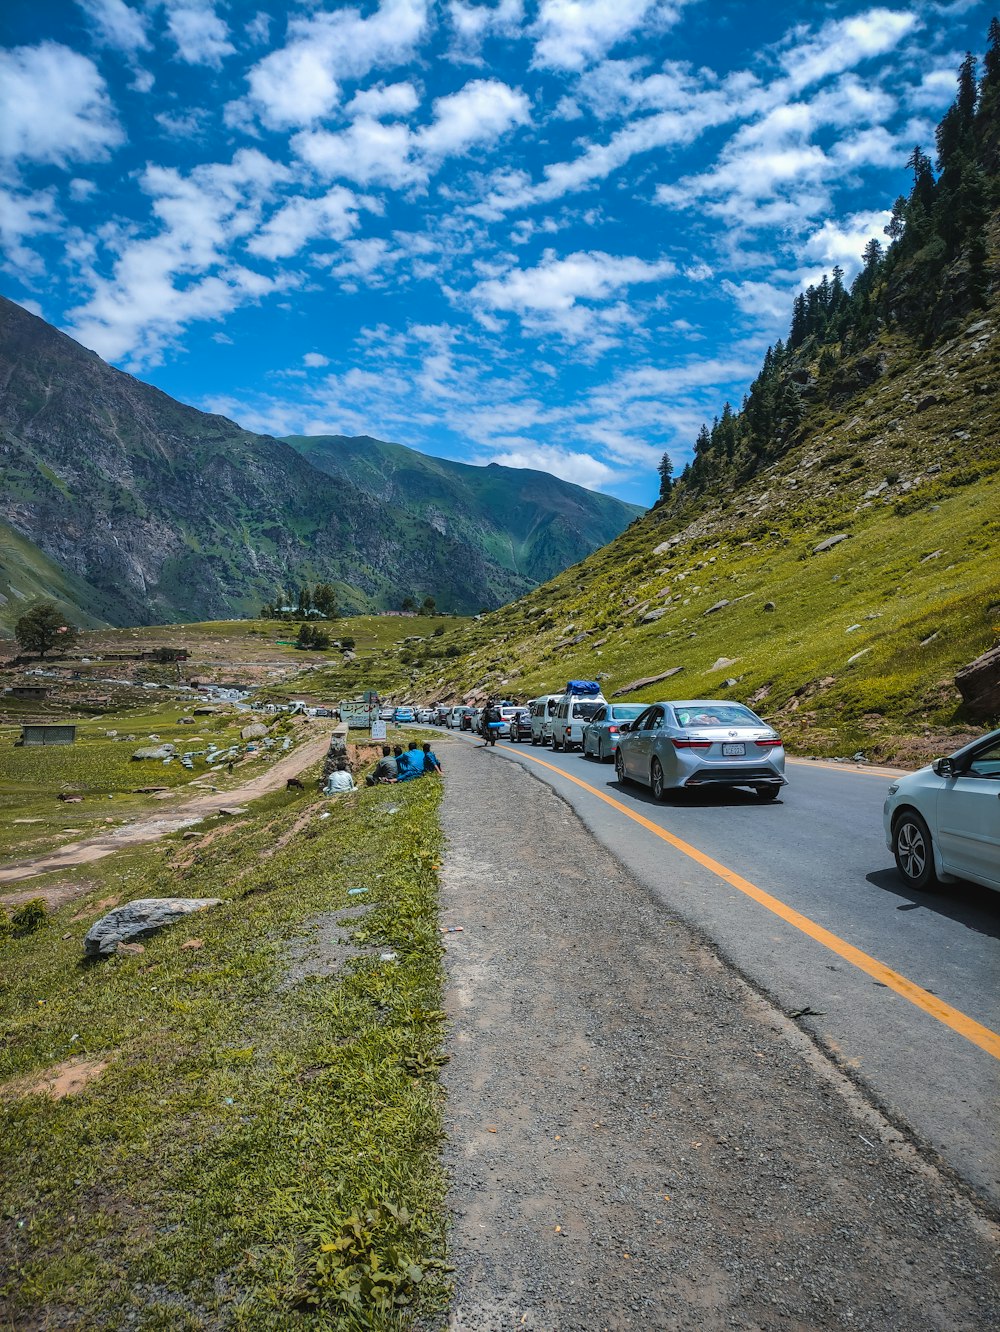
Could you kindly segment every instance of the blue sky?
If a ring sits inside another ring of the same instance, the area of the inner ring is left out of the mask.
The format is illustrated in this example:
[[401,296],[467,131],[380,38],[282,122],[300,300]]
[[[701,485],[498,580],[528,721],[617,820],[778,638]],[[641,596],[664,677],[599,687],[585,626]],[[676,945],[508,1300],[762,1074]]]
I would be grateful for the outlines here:
[[455,459],[536,467],[644,504],[656,495],[655,465],[665,448],[682,467],[700,423],[743,395],[767,344],[786,331],[794,292],[839,262],[852,277],[867,238],[881,234],[892,199],[907,188],[905,161],[915,141],[933,150],[933,126],[954,95],[956,69],[966,50],[982,51],[992,6],[977,3],[703,0],[384,0],[360,5],[227,0],[6,0],[0,31],[0,234],[4,256],[3,291],[118,365],[181,399],[268,433],[367,433]]

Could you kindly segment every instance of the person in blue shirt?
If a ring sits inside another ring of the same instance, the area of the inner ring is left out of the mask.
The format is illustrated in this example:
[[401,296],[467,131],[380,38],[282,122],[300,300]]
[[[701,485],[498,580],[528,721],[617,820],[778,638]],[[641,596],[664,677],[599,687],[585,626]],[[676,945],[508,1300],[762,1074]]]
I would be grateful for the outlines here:
[[416,741],[411,741],[406,753],[400,757],[397,764],[398,768],[398,783],[423,776],[425,772],[425,754]]
[[423,746],[425,773],[435,772],[441,774],[443,771],[440,761],[432,750],[429,743],[424,743]]

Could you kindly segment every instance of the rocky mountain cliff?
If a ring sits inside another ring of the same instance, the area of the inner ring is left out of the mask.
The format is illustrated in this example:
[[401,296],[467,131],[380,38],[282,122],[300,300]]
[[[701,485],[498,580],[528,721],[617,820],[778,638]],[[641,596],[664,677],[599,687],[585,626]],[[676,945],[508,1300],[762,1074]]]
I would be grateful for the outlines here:
[[[443,509],[439,521],[361,488],[345,474],[319,470],[286,442],[248,432],[230,420],[198,411],[116,369],[16,304],[0,299],[0,625],[10,626],[28,603],[38,596],[54,598],[83,623],[139,624],[217,618],[255,611],[281,589],[299,580],[333,582],[343,610],[395,607],[405,595],[433,595],[441,609],[467,612],[502,604],[535,584],[537,559],[512,559],[509,550],[524,546],[522,516],[508,535],[497,507],[484,538],[477,540],[474,524]],[[538,526],[558,533],[558,558],[577,559],[631,521],[633,508],[546,477],[543,488],[555,506],[550,517],[538,514]],[[514,494],[522,473],[498,469]]]

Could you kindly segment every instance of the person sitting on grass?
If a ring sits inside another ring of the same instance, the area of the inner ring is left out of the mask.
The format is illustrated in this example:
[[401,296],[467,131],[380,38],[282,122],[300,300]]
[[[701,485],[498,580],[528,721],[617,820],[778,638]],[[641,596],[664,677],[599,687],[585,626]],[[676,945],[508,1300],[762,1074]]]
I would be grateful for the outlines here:
[[357,789],[346,758],[338,758],[336,763],[323,788],[323,794],[327,796],[344,792],[353,791]]
[[398,772],[397,760],[393,755],[389,745],[385,743],[382,747],[382,755],[371,772],[366,775],[365,781],[368,786],[379,784],[393,783],[397,780]]
[[443,771],[440,761],[432,750],[430,743],[423,743],[423,748],[425,772],[434,772],[441,774]]
[[423,776],[425,772],[425,754],[416,741],[410,741],[406,754],[402,756],[405,760],[405,769],[400,765],[398,781],[402,782]]

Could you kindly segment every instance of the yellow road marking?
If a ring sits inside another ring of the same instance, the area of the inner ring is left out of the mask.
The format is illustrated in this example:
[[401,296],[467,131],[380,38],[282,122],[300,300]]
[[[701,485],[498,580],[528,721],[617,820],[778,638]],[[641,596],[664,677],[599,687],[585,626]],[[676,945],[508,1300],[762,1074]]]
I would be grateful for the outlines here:
[[618,800],[556,766],[525,752],[523,757],[551,771],[587,791],[639,824],[771,912],[910,1002],[995,1058],[1000,1059],[1000,1035],[971,1018],[773,896]]

